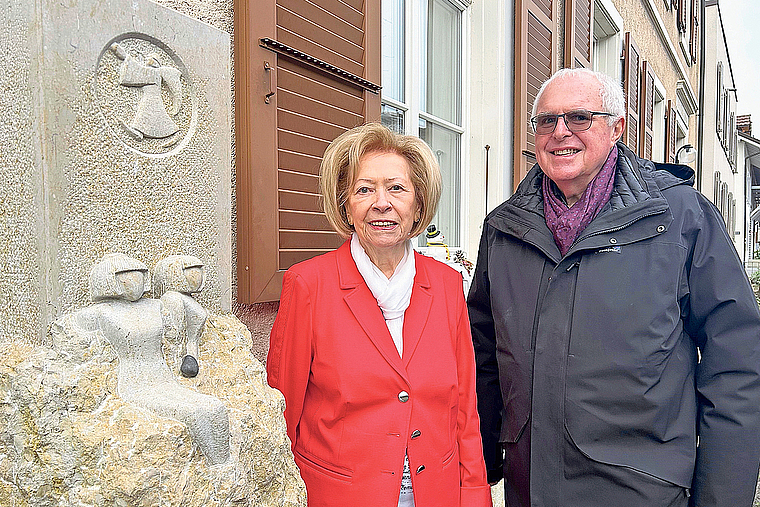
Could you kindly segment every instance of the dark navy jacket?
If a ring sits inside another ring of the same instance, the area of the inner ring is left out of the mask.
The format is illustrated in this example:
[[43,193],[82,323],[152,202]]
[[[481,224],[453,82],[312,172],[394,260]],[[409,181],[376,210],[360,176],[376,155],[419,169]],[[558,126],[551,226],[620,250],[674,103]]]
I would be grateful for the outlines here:
[[563,258],[544,220],[541,184],[544,175],[536,164],[511,198],[486,217],[476,269],[468,301],[478,372],[478,403],[489,478],[500,472],[502,447],[506,448],[507,497],[521,505],[550,506],[642,505],[751,506],[760,460],[760,314],[747,277],[716,208],[691,186],[694,172],[684,166],[655,164],[637,157],[620,143],[613,196]]

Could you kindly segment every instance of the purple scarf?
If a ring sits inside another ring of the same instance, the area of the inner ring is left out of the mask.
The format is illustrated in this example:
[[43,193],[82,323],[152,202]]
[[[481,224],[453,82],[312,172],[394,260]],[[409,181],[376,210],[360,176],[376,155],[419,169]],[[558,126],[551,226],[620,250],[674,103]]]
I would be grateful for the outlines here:
[[609,200],[614,186],[614,177],[618,151],[618,147],[614,146],[601,170],[588,185],[580,199],[569,208],[552,190],[550,180],[545,174],[543,180],[543,199],[546,224],[551,231],[558,247],[563,257],[567,252],[573,243]]

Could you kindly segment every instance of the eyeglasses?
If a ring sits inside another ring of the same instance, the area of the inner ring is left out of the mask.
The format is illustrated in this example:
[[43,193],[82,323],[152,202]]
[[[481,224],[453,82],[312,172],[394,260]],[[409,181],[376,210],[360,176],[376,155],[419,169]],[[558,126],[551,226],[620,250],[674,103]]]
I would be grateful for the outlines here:
[[558,123],[559,118],[562,117],[568,130],[575,133],[590,129],[594,116],[614,116],[612,113],[583,110],[574,110],[561,114],[556,114],[542,113],[530,119],[535,134],[542,135],[547,135],[553,133]]

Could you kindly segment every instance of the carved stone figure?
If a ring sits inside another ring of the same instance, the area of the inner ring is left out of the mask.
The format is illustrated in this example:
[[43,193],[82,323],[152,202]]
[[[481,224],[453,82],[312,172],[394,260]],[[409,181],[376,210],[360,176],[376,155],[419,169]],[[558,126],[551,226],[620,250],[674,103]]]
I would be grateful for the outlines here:
[[[129,125],[123,125],[132,135],[141,140],[145,137],[152,138],[167,138],[179,130],[177,124],[170,118],[179,112],[182,102],[182,93],[181,72],[175,68],[161,65],[157,55],[148,55],[145,61],[131,55],[117,43],[113,43],[110,49],[122,62],[120,70],[120,84],[127,86],[140,87],[142,92],[135,115]],[[161,97],[162,82],[166,84],[171,94],[172,104],[168,113]]]
[[74,313],[75,324],[84,330],[91,331],[100,330],[109,341],[119,357],[117,392],[121,398],[162,416],[177,419],[186,425],[192,438],[198,445],[210,464],[224,463],[230,456],[228,415],[224,404],[215,397],[199,393],[180,385],[167,365],[162,352],[162,340],[166,332],[171,334],[177,332],[170,315],[160,300],[142,298],[149,283],[149,273],[144,263],[123,254],[108,254],[91,269],[90,286],[93,304]]
[[186,377],[195,377],[199,370],[199,343],[208,315],[206,310],[193,298],[193,294],[200,292],[205,284],[205,274],[204,265],[199,258],[188,255],[171,255],[157,263],[154,269],[153,288],[153,297],[160,298],[165,308],[169,311],[177,328],[179,343],[183,345],[180,363],[180,372]]

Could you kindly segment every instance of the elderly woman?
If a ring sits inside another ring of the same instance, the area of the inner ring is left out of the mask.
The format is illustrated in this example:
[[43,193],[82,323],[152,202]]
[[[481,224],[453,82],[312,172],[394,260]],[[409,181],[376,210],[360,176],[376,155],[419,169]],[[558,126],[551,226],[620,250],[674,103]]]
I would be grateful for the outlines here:
[[379,124],[366,124],[342,134],[326,149],[320,170],[325,212],[333,228],[348,240],[337,250],[293,266],[284,276],[280,308],[272,333],[267,365],[269,384],[281,391],[286,399],[285,417],[294,456],[306,485],[309,507],[401,506],[480,507],[491,506],[490,489],[486,481],[476,408],[474,358],[460,274],[439,262],[413,252],[411,239],[423,231],[434,216],[441,191],[441,174],[430,148],[417,137],[396,135]]

